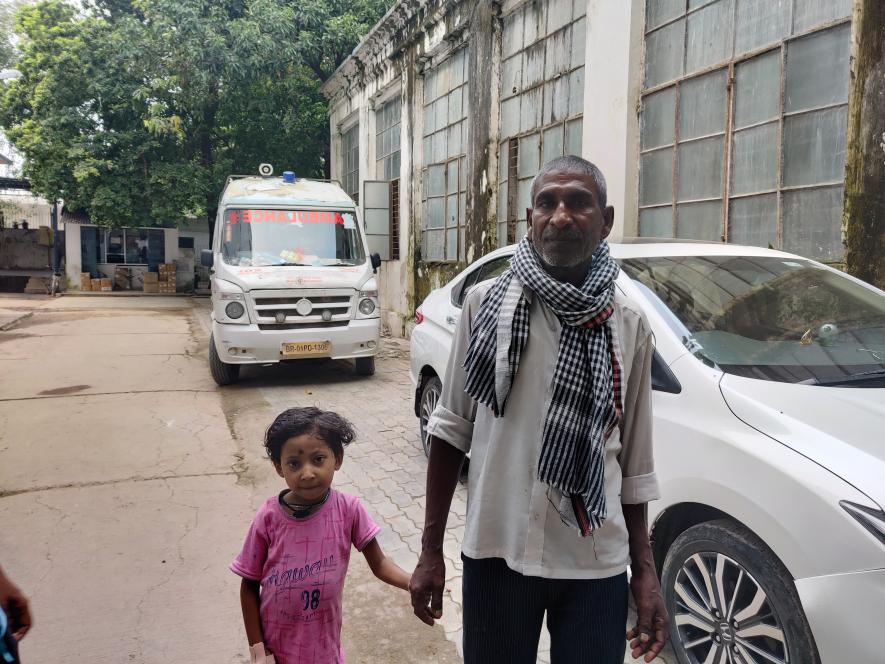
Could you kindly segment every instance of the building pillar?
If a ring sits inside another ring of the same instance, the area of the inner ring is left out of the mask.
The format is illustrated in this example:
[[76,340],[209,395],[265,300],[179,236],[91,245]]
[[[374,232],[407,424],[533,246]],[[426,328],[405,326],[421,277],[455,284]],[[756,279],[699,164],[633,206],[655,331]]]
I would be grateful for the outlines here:
[[885,290],[885,4],[880,0],[856,0],[853,18],[851,72],[846,149],[845,203],[843,219],[846,267],[849,273]]
[[607,182],[607,203],[615,207],[615,221],[611,239],[638,235],[638,209],[639,97],[642,80],[642,58],[645,0],[621,0],[616,2],[602,1],[588,1],[587,16],[582,157],[594,162],[604,174]]
[[77,223],[65,223],[65,272],[68,282],[68,288],[73,289],[79,289],[80,285],[80,275],[82,271],[81,240],[81,226]]

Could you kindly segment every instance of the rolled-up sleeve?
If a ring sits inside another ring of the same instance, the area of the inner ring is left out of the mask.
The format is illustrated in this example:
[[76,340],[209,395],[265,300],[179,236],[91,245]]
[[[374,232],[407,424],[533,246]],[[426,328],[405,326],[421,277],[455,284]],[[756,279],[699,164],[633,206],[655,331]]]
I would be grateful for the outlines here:
[[642,504],[661,497],[654,468],[651,372],[654,350],[653,340],[643,320],[637,332],[636,345],[626,390],[623,397],[622,448],[619,458],[622,474],[621,500],[622,504]]
[[462,314],[455,331],[440,399],[428,422],[427,433],[447,442],[466,453],[470,450],[476,413],[476,402],[465,392],[466,376],[464,363],[468,349],[473,319],[487,288],[477,286],[466,298],[463,307]]

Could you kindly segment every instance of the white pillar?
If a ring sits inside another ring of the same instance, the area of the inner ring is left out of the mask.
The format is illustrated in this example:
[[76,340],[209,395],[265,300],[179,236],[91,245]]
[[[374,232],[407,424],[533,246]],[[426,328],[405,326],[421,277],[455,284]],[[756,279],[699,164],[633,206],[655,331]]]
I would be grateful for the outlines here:
[[82,271],[81,240],[81,228],[80,224],[74,223],[69,223],[65,225],[65,274],[67,278],[69,289],[80,289],[80,275]]
[[615,221],[612,238],[637,235],[639,128],[637,108],[642,77],[642,55],[645,0],[588,0],[582,155],[597,164],[606,177],[608,204],[615,207]]
[[170,263],[175,261],[179,258],[178,237],[178,228],[166,228],[164,231],[165,262]]

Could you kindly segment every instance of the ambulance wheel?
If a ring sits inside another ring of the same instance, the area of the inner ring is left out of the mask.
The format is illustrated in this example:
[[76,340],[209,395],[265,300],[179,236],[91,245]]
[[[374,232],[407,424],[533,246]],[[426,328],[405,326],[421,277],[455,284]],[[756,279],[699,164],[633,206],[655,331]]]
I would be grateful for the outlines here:
[[355,358],[355,368],[356,374],[364,376],[372,376],[375,372],[375,358],[373,357]]
[[218,386],[223,386],[228,385],[237,381],[240,373],[240,366],[235,364],[229,364],[222,362],[217,352],[214,340],[214,337],[210,336],[209,360],[210,370],[213,378]]

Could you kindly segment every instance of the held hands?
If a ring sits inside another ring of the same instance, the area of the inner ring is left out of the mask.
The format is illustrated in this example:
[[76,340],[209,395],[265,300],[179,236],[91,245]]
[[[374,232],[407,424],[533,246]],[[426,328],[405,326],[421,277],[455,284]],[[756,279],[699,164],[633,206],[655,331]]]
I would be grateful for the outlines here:
[[659,581],[653,569],[647,570],[639,570],[635,571],[630,583],[637,610],[637,624],[627,632],[626,637],[629,642],[632,658],[637,659],[644,656],[644,662],[650,662],[658,656],[666,643],[667,635],[668,619],[661,592]]
[[414,613],[421,621],[430,626],[434,625],[434,619],[442,618],[442,598],[445,581],[445,562],[441,551],[425,551],[421,553],[417,566],[410,579],[409,588]]
[[250,646],[250,664],[275,664],[275,658],[264,646],[263,642],[261,642]]

